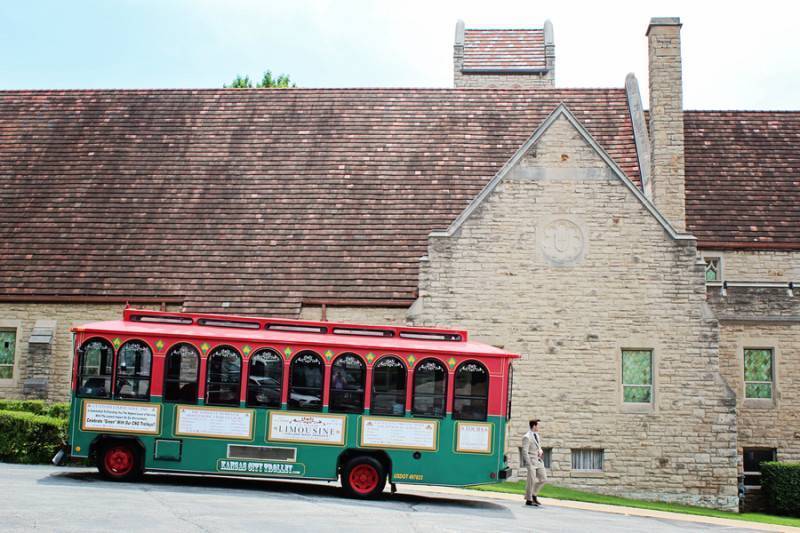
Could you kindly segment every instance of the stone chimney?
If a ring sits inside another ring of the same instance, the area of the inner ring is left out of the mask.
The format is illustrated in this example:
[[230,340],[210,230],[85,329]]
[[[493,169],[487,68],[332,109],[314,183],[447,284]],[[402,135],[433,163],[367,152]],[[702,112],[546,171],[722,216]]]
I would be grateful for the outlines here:
[[682,75],[680,33],[681,25],[679,18],[652,18],[647,31],[649,63],[649,119],[651,154],[651,176],[653,203],[678,231],[685,231],[685,188],[684,133],[682,95]]

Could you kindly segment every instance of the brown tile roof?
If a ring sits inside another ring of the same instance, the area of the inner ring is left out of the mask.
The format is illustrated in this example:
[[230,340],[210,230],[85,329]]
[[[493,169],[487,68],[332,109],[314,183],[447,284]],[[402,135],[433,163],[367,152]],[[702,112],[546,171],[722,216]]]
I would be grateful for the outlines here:
[[161,296],[184,297],[189,310],[220,309],[221,302],[230,302],[229,311],[296,316],[303,300],[338,298],[409,303],[416,297],[419,258],[427,252],[427,234],[449,224],[562,100],[630,177],[638,182],[639,173],[624,89],[535,90],[442,89],[294,89],[288,90],[0,91],[0,295]]
[[474,70],[512,71],[517,70],[546,70],[544,36],[544,30],[540,29],[466,29],[464,35],[464,54],[463,71]]
[[800,249],[800,112],[708,111],[688,111],[684,113],[686,173],[686,213],[688,230],[698,238],[698,246],[706,248]]

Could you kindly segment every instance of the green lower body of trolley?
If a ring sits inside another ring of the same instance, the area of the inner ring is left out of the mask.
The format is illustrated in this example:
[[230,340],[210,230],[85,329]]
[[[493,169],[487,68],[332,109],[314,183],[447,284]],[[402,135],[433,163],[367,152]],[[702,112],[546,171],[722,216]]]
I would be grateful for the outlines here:
[[457,421],[447,417],[440,419],[400,416],[392,417],[288,410],[161,403],[155,396],[151,402],[133,402],[73,397],[68,436],[68,454],[78,458],[94,457],[101,473],[109,479],[129,480],[146,471],[173,472],[213,475],[334,480],[341,478],[343,489],[353,497],[372,497],[383,491],[386,481],[393,483],[460,486],[494,482],[509,475],[503,452],[506,419],[491,416],[485,421]]

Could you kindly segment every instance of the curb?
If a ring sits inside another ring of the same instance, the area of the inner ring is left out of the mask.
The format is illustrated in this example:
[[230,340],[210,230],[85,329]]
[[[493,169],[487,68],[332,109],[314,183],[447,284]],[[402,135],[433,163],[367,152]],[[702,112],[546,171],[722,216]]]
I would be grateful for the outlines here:
[[[681,522],[713,525],[756,530],[754,531],[800,532],[800,528],[791,526],[779,525],[748,521],[669,512],[620,506],[544,498],[540,498],[543,504],[548,506],[641,517],[647,517]],[[469,498],[502,500],[508,502],[514,502],[522,505],[523,499],[521,495],[487,491],[478,491],[452,487],[405,485],[398,484],[398,488],[404,492],[413,492],[432,495],[456,495]]]

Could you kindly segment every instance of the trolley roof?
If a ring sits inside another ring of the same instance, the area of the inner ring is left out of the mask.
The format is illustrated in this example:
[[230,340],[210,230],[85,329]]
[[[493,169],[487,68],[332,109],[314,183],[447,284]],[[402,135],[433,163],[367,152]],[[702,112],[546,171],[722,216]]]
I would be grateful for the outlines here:
[[481,342],[469,341],[466,330],[396,326],[385,326],[226,315],[175,313],[133,309],[124,310],[122,320],[95,322],[72,328],[73,332],[93,334],[136,336],[151,336],[205,340],[212,339],[224,342],[250,342],[328,347],[332,346],[353,349],[373,349],[391,352],[423,352],[447,354],[465,354],[488,357],[518,358],[520,356]]

